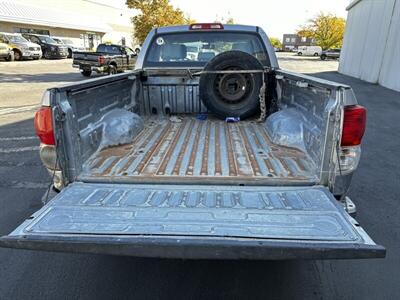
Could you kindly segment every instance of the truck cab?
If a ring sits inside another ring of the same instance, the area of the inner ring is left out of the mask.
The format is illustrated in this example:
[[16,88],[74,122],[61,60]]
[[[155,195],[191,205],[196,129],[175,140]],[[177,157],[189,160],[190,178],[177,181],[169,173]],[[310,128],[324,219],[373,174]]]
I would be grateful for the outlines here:
[[134,68],[137,56],[137,53],[130,48],[126,46],[107,43],[103,43],[98,45],[96,52],[75,52],[73,56],[73,67],[80,69],[82,75],[89,78],[93,72],[100,74],[107,74],[111,75],[132,69]]

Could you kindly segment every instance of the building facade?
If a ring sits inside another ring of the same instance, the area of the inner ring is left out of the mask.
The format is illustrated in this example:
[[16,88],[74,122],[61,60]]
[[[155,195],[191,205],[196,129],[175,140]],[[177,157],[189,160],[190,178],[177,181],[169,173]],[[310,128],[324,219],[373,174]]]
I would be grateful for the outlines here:
[[400,0],[383,0],[379,1],[359,0],[355,0],[347,7],[348,13],[344,42],[341,54],[339,70],[340,73],[358,78],[373,83],[378,83],[384,86],[395,90],[400,91]]
[[88,49],[95,49],[100,42],[108,42],[127,45],[133,47],[135,44],[133,40],[133,27],[131,21],[133,15],[133,11],[125,7],[117,7],[92,0],[18,0],[10,2],[10,0],[4,1],[0,0],[0,32],[25,33],[27,32],[47,35],[71,39],[78,45],[83,46]]
[[311,38],[301,37],[299,35],[295,34],[285,34],[284,33],[282,42],[283,48],[283,50],[288,51],[290,51],[295,48],[296,49],[301,46],[311,46],[315,45],[315,40]]

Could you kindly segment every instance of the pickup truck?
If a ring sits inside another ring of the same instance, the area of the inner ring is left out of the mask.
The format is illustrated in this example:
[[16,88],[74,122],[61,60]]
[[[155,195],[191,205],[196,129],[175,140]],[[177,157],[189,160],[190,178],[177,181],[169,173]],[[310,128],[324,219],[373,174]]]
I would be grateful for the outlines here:
[[105,73],[111,75],[125,70],[129,70],[134,68],[137,56],[137,53],[128,47],[119,45],[107,44],[99,44],[97,48],[96,52],[73,52],[73,67],[81,69],[81,74],[86,77],[90,77],[93,71],[94,71],[100,74]]
[[[351,215],[355,213],[355,205],[347,195],[351,178],[358,165],[366,120],[366,109],[358,104],[352,89],[346,85],[280,69],[274,50],[263,30],[256,26],[209,24],[158,28],[151,31],[144,43],[133,72],[83,81],[47,90],[42,99],[42,106],[35,115],[35,128],[41,142],[39,155],[54,180],[54,187],[60,192],[7,236],[0,238],[0,244],[4,247],[51,251],[97,253],[116,255],[193,259],[329,259],[380,258],[385,257],[385,248],[375,243]],[[198,44],[196,55],[188,56],[187,45]]]

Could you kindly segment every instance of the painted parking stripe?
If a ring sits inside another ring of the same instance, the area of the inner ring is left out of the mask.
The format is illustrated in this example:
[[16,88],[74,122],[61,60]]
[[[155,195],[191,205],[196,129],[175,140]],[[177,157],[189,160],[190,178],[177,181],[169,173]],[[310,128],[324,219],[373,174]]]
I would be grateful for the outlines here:
[[20,107],[4,108],[0,108],[0,115],[2,115],[16,113],[35,110],[40,107],[37,105],[31,105],[29,106]]
[[38,146],[31,146],[33,147],[28,147],[10,148],[0,148],[0,153],[5,153],[3,154],[11,153],[26,152],[31,151],[35,151],[39,150],[40,147]]
[[35,136],[23,136],[21,137],[0,137],[0,141],[17,141],[30,140],[34,140],[38,138]]

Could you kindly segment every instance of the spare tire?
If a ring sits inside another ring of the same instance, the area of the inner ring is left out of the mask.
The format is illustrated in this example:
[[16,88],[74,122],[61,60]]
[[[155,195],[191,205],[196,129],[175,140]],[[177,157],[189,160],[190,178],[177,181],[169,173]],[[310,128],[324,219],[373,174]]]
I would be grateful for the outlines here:
[[262,84],[262,73],[233,73],[219,74],[207,73],[207,71],[244,70],[264,70],[263,65],[253,56],[247,53],[240,51],[227,51],[218,55],[208,62],[204,69],[205,72],[200,76],[199,91],[201,100],[206,107],[219,118],[224,119],[228,117],[237,117],[244,119],[252,116],[259,112],[259,95]]

